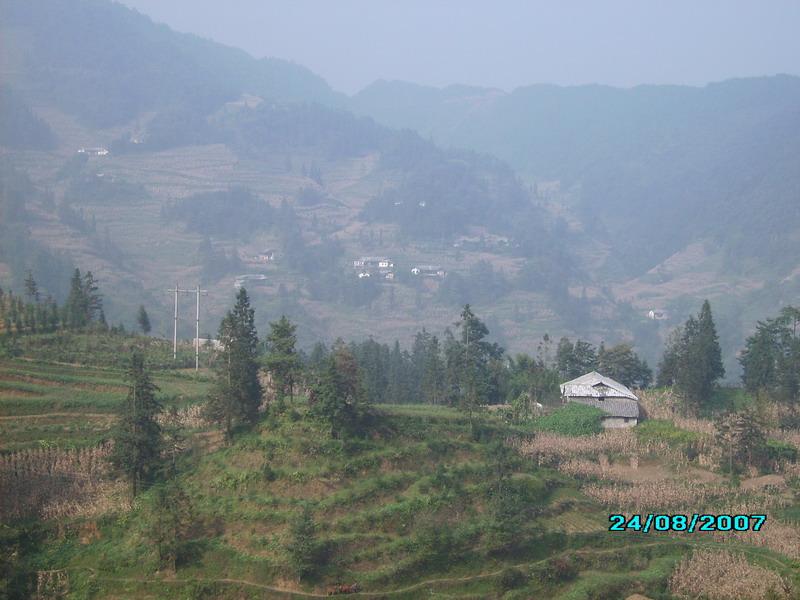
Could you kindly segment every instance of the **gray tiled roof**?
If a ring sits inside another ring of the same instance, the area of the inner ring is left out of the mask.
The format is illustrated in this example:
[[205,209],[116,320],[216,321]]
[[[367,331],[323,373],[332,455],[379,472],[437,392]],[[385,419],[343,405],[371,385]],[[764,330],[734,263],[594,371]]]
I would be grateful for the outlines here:
[[586,398],[624,398],[636,401],[638,399],[632,391],[624,385],[612,379],[594,371],[564,383],[560,387],[562,396],[569,398],[575,398],[579,397]]

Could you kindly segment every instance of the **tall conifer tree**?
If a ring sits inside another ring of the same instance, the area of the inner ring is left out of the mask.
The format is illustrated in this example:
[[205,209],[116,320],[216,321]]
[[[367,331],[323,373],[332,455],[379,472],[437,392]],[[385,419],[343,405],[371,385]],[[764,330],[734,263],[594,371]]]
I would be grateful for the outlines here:
[[258,377],[259,368],[257,358],[258,339],[254,321],[254,311],[250,306],[249,299],[245,288],[241,288],[237,294],[235,305],[222,320],[219,332],[219,340],[223,348],[218,363],[215,382],[209,395],[206,410],[207,417],[221,426],[225,432],[226,440],[230,441],[235,423],[253,424],[257,419],[262,396],[262,389]]
[[120,417],[113,434],[114,445],[110,460],[113,466],[129,480],[133,498],[137,495],[143,485],[151,482],[160,467],[161,439],[161,429],[156,419],[163,408],[155,396],[159,388],[153,383],[145,366],[144,357],[140,352],[134,351],[125,377],[129,387],[128,396],[121,406]]

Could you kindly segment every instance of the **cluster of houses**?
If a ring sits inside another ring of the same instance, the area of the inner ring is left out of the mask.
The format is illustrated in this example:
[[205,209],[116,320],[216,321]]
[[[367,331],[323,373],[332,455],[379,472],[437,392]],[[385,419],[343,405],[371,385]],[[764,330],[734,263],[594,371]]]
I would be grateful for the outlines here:
[[[365,256],[353,260],[353,267],[360,279],[376,277],[392,282],[395,278],[395,265],[392,259],[384,256],[374,257]],[[446,276],[446,272],[440,265],[429,265],[421,264],[413,267],[410,271],[412,275],[423,277],[429,277],[442,279]]]
[[353,260],[353,267],[356,271],[359,279],[378,277],[388,281],[394,280],[395,276],[395,267],[394,263],[390,258],[382,256],[376,257],[369,257],[365,256]]

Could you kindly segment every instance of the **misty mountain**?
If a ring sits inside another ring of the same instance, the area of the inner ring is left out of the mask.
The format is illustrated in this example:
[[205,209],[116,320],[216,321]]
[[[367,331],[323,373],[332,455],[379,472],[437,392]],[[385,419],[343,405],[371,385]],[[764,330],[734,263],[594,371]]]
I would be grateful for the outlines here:
[[351,99],[353,109],[393,126],[410,127],[444,145],[471,148],[501,157],[533,181],[559,181],[563,189],[578,190],[581,220],[594,224],[594,234],[614,241],[614,254],[630,275],[642,274],[695,240],[710,240],[720,247],[729,270],[770,269],[780,273],[796,265],[791,257],[800,247],[796,233],[800,225],[800,173],[796,168],[800,158],[800,77],[781,76],[733,80],[698,88],[683,86],[641,86],[629,89],[594,86],[564,87],[541,85],[520,88],[508,94],[489,89],[453,87],[439,89],[398,82],[376,82]]
[[[533,192],[505,162],[481,152],[443,149],[412,130],[397,130],[344,109],[344,99],[303,68],[275,60],[258,61],[237,50],[173,31],[119,5],[101,1],[62,0],[46,5],[10,2],[2,29],[5,50],[1,82],[31,131],[51,132],[48,144],[5,154],[10,167],[30,177],[32,193],[19,199],[29,244],[92,271],[105,284],[110,320],[128,320],[139,303],[166,305],[162,281],[199,280],[210,290],[208,311],[221,311],[238,276],[259,275],[252,291],[266,320],[286,314],[302,320],[305,341],[357,334],[402,337],[422,323],[434,324],[440,312],[462,303],[503,304],[506,325],[495,319],[498,337],[504,325],[518,329],[507,338],[523,349],[547,326],[574,313],[585,320],[589,311],[567,289],[578,273],[561,220],[541,205]],[[0,267],[3,284],[16,287],[34,263],[23,245],[4,247]],[[386,254],[396,266],[391,274],[355,272],[355,258]],[[31,268],[43,287],[49,287],[54,269]],[[10,150],[34,136],[17,132],[5,147]],[[433,266],[430,276],[412,276],[414,265]]]
[[322,79],[303,67],[275,58],[256,59],[242,51],[187,34],[181,34],[154,23],[147,17],[119,4],[94,0],[56,0],[45,2],[28,2],[24,0],[5,0],[2,6],[3,19],[0,23],[0,77],[33,103],[54,103],[65,112],[76,116],[91,126],[105,127],[130,121],[145,112],[190,104],[194,111],[206,114],[245,92],[278,101],[311,101],[332,105],[341,104],[342,100]]

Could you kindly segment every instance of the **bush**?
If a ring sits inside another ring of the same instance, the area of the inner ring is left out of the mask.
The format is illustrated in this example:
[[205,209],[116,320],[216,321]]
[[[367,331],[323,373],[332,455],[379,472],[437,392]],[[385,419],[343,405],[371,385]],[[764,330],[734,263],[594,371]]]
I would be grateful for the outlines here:
[[578,570],[574,563],[568,559],[559,557],[548,560],[542,574],[542,579],[548,583],[557,584],[570,581],[577,576]]
[[536,429],[564,435],[575,436],[596,434],[602,432],[602,417],[606,414],[600,409],[577,403],[571,402],[565,406],[539,419],[535,423]]
[[654,441],[663,441],[673,445],[689,444],[697,440],[701,436],[698,433],[681,429],[675,426],[673,422],[666,420],[653,419],[645,421],[636,427],[634,431],[641,442]]
[[503,571],[498,581],[500,589],[503,591],[507,591],[521,587],[527,582],[527,577],[523,572],[516,568],[512,567]]
[[773,439],[768,439],[766,443],[766,451],[769,460],[781,462],[782,461],[789,461],[793,462],[797,460],[798,456],[798,449],[791,443]]
[[323,547],[318,541],[316,532],[317,528],[309,509],[306,505],[300,514],[293,518],[290,524],[290,542],[287,547],[291,569],[299,578],[304,579],[312,577],[323,564]]

